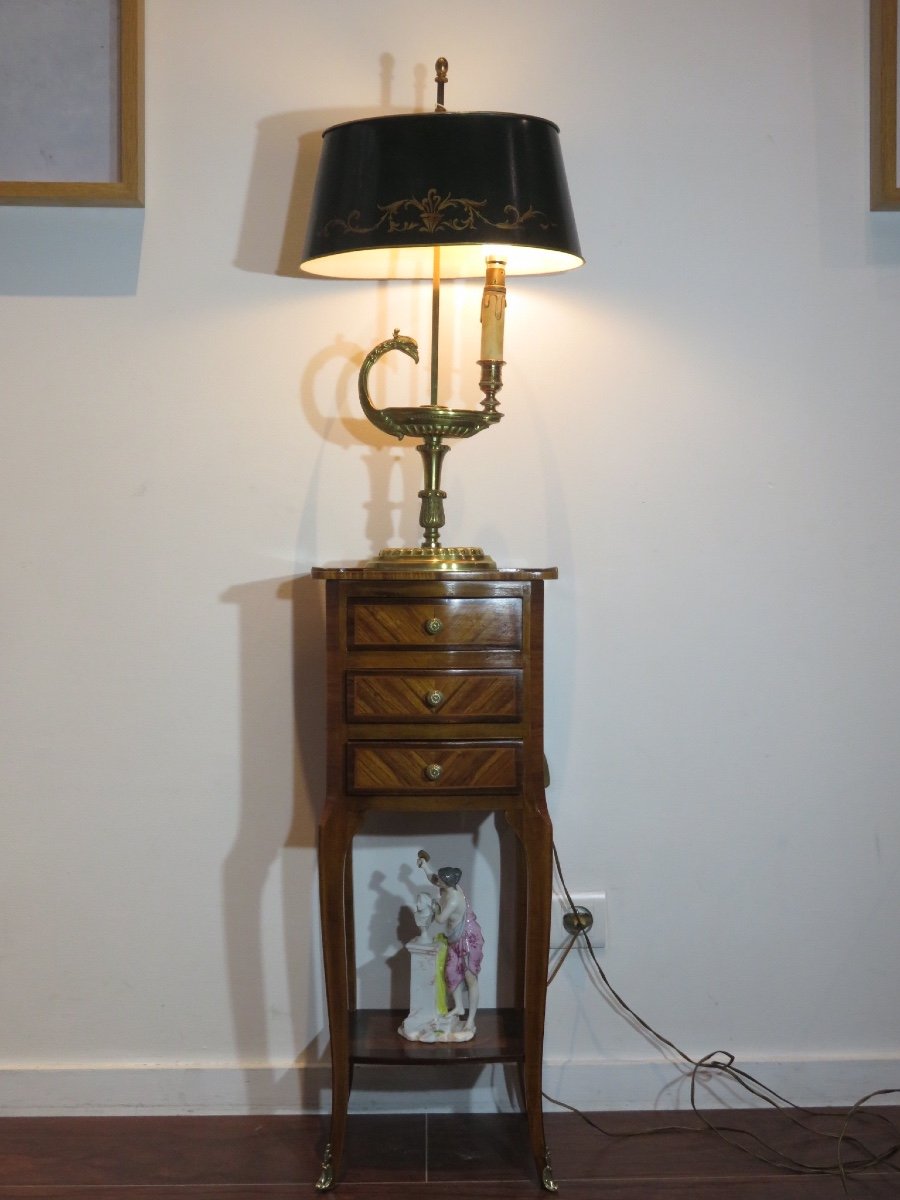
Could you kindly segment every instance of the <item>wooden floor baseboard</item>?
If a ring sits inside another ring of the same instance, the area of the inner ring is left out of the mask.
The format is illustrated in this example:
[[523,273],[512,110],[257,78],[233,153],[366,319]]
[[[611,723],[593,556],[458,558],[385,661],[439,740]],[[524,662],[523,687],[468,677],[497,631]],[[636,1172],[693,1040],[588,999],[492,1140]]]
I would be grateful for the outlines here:
[[[317,1116],[275,1117],[7,1118],[0,1120],[0,1199],[70,1200],[297,1200],[318,1195],[314,1187],[327,1136],[327,1121]],[[849,1180],[846,1193],[838,1177],[797,1173],[769,1165],[702,1129],[693,1113],[593,1113],[601,1134],[572,1114],[547,1113],[545,1120],[554,1173],[561,1195],[572,1200],[818,1200],[886,1200],[900,1197],[900,1173],[889,1162]],[[529,1154],[524,1119],[516,1115],[397,1115],[351,1116],[345,1164],[335,1193],[349,1197],[449,1200],[521,1200],[542,1195]],[[716,1123],[745,1131],[728,1135],[758,1151],[754,1137],[812,1165],[836,1162],[841,1116],[825,1112],[816,1122],[820,1136],[798,1129],[783,1112],[752,1111],[709,1114]],[[868,1110],[853,1129],[875,1153],[883,1153],[900,1140],[900,1107]],[[853,1158],[857,1149],[846,1143],[844,1157]]]

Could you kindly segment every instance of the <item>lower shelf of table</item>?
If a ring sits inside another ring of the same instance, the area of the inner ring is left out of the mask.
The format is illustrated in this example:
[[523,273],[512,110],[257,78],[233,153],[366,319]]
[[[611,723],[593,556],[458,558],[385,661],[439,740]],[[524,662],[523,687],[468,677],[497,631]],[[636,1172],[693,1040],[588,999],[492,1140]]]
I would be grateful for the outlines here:
[[407,1014],[405,1010],[385,1010],[363,1009],[350,1013],[350,1058],[352,1062],[362,1064],[383,1064],[428,1065],[481,1062],[520,1062],[524,1060],[524,1045],[522,1031],[522,1014],[516,1008],[478,1010],[475,1037],[469,1042],[443,1043],[422,1043],[405,1040],[397,1031]]

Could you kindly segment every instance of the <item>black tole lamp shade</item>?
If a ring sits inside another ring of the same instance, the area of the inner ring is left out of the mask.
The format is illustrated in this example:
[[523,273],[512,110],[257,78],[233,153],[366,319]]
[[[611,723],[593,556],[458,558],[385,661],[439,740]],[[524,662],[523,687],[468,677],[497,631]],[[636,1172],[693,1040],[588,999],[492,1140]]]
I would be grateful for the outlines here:
[[564,272],[583,264],[561,153],[558,126],[541,118],[513,114],[437,112],[368,118],[335,125],[325,131],[301,269],[311,275],[351,279],[432,279],[436,273],[435,248],[439,248],[439,275],[446,279],[484,276],[486,255],[504,259],[508,275]]

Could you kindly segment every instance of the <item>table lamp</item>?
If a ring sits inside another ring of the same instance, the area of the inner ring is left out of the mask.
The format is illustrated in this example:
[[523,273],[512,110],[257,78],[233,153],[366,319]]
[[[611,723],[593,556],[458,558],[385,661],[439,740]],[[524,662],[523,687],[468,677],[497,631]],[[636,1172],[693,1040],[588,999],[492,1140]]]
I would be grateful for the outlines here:
[[[501,420],[497,396],[502,386],[503,346],[507,275],[556,273],[583,265],[560,149],[558,126],[543,118],[496,112],[448,112],[443,104],[448,62],[436,60],[437,105],[434,112],[366,118],[335,125],[325,131],[301,267],[306,274],[343,279],[431,279],[432,287],[430,402],[418,406],[377,408],[367,390],[370,371],[384,354],[396,349],[418,362],[418,343],[398,330],[368,353],[359,372],[359,400],[367,419],[390,436],[419,438],[424,474],[419,519],[424,538],[417,548],[385,548],[369,565],[383,569],[466,570],[494,568],[494,561],[477,546],[442,547],[439,533],[445,522],[441,471],[447,439],[471,437]],[[481,307],[480,408],[447,407],[438,403],[438,338],[441,279],[485,278]]]

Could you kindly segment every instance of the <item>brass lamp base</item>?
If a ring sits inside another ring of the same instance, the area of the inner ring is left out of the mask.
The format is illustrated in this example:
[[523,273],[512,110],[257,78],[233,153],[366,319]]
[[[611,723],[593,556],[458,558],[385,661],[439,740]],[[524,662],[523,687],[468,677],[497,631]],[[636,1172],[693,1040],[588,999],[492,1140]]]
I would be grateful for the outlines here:
[[502,385],[502,360],[478,360],[482,368],[480,387],[483,393],[482,410],[454,409],[437,404],[379,409],[372,404],[368,389],[368,376],[373,366],[387,351],[398,350],[418,362],[417,342],[395,330],[393,337],[378,344],[366,357],[360,370],[358,384],[359,399],[365,416],[376,427],[401,439],[408,435],[423,439],[416,447],[423,461],[424,487],[418,494],[421,503],[419,521],[425,535],[421,546],[414,548],[387,548],[364,564],[365,569],[430,571],[496,570],[496,562],[479,547],[441,547],[439,532],[445,522],[443,502],[447,495],[441,488],[441,462],[449,450],[445,438],[468,438],[494,425],[501,419],[496,396]]
[[413,548],[387,548],[365,563],[365,568],[371,570],[446,571],[496,570],[496,562],[479,547],[432,547],[421,546]]

